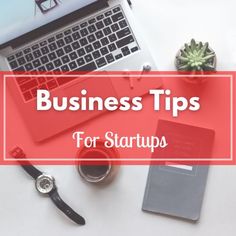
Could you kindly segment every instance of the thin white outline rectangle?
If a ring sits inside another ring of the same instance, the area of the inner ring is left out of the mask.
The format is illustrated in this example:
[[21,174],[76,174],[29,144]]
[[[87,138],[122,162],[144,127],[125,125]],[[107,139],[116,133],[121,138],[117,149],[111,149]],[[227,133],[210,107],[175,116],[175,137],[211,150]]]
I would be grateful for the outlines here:
[[[230,80],[230,158],[198,158],[194,159],[188,158],[183,158],[175,159],[175,161],[233,161],[233,75],[221,75],[184,75],[186,77],[228,77]],[[6,77],[32,77],[32,75],[6,75],[4,73],[3,78],[3,133],[4,137],[3,138],[3,161],[15,161],[15,158],[6,158]],[[174,161],[170,158],[136,158],[138,159],[132,158],[112,158],[111,161]],[[81,159],[69,158],[65,159],[61,158],[27,158],[27,160],[32,161],[65,161],[63,162],[70,161],[78,161]],[[142,77],[183,77],[183,75],[161,75],[147,75],[143,74]],[[101,158],[85,159],[83,157],[83,161],[106,161],[110,158],[103,159]],[[60,75],[66,77],[79,76],[81,75],[72,74],[74,75]],[[129,74],[129,76],[136,77],[140,78],[140,75],[134,74]],[[93,77],[104,77],[104,75],[94,75],[93,73]],[[108,75],[114,77],[121,77],[121,75]],[[55,75],[47,75],[47,77],[55,77]],[[26,159],[20,159],[19,157],[18,161],[23,161]],[[42,75],[33,75],[35,77],[39,77]],[[89,76],[91,77],[91,75],[86,75],[85,73],[84,77]]]

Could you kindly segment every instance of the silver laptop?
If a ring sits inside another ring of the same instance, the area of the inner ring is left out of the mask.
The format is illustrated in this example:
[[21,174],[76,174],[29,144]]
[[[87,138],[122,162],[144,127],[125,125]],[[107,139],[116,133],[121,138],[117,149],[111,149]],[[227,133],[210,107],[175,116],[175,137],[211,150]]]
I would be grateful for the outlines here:
[[[21,1],[17,0],[9,1],[5,0],[0,3],[0,26],[1,30],[0,41],[0,69],[6,71],[94,71],[98,70],[107,71],[131,71],[135,70],[142,71],[144,65],[148,64],[153,70],[157,68],[140,34],[135,25],[129,2],[125,0],[33,0]],[[18,106],[35,141],[42,141],[71,127],[98,116],[102,112],[77,112],[73,114],[64,112],[57,115],[56,120],[54,115],[49,112],[35,112],[35,98],[37,94],[37,89],[46,89],[51,91],[52,96],[70,96],[85,88],[90,91],[89,96],[99,96],[103,97],[112,96],[118,97],[125,96],[140,96],[147,93],[148,89],[159,87],[161,83],[159,79],[143,79],[138,82],[134,81],[131,89],[127,80],[120,80],[107,77],[97,82],[88,78],[65,79],[53,78],[49,80],[44,78],[19,78],[7,80],[7,87],[12,93]]]

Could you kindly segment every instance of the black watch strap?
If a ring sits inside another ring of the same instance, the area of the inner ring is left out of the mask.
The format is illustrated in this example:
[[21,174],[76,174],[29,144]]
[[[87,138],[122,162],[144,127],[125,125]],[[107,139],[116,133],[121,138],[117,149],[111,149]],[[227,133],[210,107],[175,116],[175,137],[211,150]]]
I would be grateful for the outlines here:
[[32,166],[28,165],[22,165],[22,167],[30,176],[36,180],[39,176],[43,174],[42,172],[37,169],[33,166],[31,165]]
[[49,195],[52,200],[57,207],[68,217],[73,221],[78,224],[83,225],[85,225],[85,219],[77,213],[69,206],[62,200],[58,193],[57,189],[55,189],[49,193]]

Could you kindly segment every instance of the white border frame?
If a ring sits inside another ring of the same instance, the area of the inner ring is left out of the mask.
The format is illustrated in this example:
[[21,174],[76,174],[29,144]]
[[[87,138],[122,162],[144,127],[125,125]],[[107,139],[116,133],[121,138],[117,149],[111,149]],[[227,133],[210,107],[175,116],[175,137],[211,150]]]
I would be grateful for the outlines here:
[[[184,75],[186,77],[226,77],[230,79],[230,158],[195,158],[197,159],[185,158],[176,159],[173,161],[228,161],[233,161],[233,75],[226,75],[222,74],[222,75],[216,74],[218,75]],[[3,78],[3,161],[15,161],[15,158],[6,158],[6,77],[25,77],[27,76],[32,77],[32,75],[6,75],[4,73]],[[115,161],[172,161],[174,160],[170,158],[132,158],[112,158],[108,160]],[[65,159],[61,158],[27,158],[27,160],[32,161],[70,161],[79,161],[82,159],[74,158],[69,158]],[[170,75],[164,74],[165,75],[160,74],[156,75],[150,74],[152,75],[134,75],[130,74],[129,76],[138,77],[142,76],[143,77],[183,77],[183,75],[173,75],[169,74]],[[103,159],[97,158],[90,159],[92,158],[84,159],[83,157],[82,161],[107,161],[107,158]],[[70,77],[74,76],[78,77],[79,75],[74,74],[72,75],[60,75],[66,77]],[[92,77],[104,77],[104,75],[96,75],[96,74]],[[122,75],[108,75],[114,77],[119,77]],[[47,75],[47,77],[55,77],[55,75]],[[23,161],[26,159],[19,158],[18,161]],[[92,76],[88,74],[83,76],[85,77]],[[42,75],[33,75],[35,77],[39,77]]]

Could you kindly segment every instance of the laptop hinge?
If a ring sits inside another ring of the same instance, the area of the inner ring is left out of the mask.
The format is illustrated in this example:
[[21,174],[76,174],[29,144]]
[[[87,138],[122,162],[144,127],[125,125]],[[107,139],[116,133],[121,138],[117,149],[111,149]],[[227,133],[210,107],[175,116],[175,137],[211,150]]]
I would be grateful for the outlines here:
[[34,40],[65,26],[75,21],[84,17],[109,6],[107,0],[99,0],[91,4],[66,15],[58,19],[40,27],[21,36],[1,45],[0,44],[0,49],[10,46],[14,49],[19,47]]

